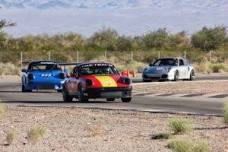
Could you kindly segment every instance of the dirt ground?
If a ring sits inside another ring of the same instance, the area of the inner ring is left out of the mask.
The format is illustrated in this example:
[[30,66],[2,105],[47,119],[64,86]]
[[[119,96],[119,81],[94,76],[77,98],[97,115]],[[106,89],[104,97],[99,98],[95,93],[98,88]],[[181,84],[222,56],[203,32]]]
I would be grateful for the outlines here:
[[[75,108],[27,107],[8,107],[6,112],[0,121],[0,152],[10,152],[15,151],[22,152],[35,152],[39,151],[46,152],[52,151],[61,152],[99,151],[100,152],[108,151],[113,152],[160,152],[167,152],[171,151],[167,148],[168,140],[152,140],[151,137],[156,134],[161,133],[166,133],[170,132],[168,125],[168,120],[172,117],[190,118],[194,124],[194,128],[193,132],[185,134],[183,138],[197,139],[200,138],[207,141],[212,152],[228,152],[228,127],[224,126],[223,121],[221,117],[207,116],[195,116],[181,115],[138,112],[124,111],[94,110]],[[27,139],[27,131],[34,126],[40,126],[45,127],[47,131],[43,139],[36,144],[29,143]],[[11,128],[16,128],[16,138],[12,145],[8,146],[4,145],[6,133]]]
[[156,82],[152,83],[136,84],[134,87],[134,91],[139,92],[162,93],[166,93],[183,94],[195,93],[210,94],[217,94],[228,93],[228,80],[220,80],[216,81],[212,80],[206,80],[204,81],[188,81],[168,82]]

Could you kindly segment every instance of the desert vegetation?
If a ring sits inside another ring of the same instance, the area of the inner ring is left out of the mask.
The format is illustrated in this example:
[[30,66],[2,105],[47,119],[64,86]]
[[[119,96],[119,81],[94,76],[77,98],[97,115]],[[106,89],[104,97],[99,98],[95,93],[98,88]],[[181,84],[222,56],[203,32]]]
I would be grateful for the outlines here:
[[159,57],[174,56],[186,56],[196,67],[198,71],[207,73],[210,72],[219,72],[228,71],[227,65],[228,51],[228,40],[226,28],[222,26],[217,26],[212,28],[204,27],[197,32],[190,35],[183,31],[176,33],[172,33],[163,27],[153,31],[149,31],[142,35],[134,36],[129,36],[121,35],[115,30],[111,28],[104,28],[96,32],[92,36],[88,37],[75,33],[68,33],[53,35],[30,35],[17,38],[11,36],[4,32],[2,27],[11,26],[13,25],[3,20],[0,27],[0,61],[3,63],[12,63],[18,66],[20,65],[21,51],[23,52],[23,60],[45,60],[50,59],[58,61],[69,62],[99,60],[106,60],[118,64],[120,69],[132,67],[139,72],[142,67]]

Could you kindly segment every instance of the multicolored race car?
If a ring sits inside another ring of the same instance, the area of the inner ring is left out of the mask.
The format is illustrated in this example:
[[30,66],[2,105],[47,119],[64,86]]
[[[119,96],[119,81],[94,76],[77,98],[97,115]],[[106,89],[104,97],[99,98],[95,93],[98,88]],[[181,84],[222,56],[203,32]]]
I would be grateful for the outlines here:
[[21,79],[22,83],[22,92],[32,92],[32,90],[47,89],[54,89],[60,92],[62,89],[62,85],[64,82],[66,78],[67,71],[66,70],[61,68],[60,64],[52,61],[32,61],[34,62],[30,62],[27,69],[23,69],[22,71],[22,75]]
[[127,77],[123,76],[121,76],[115,66],[109,63],[82,63],[80,64],[76,65],[73,70],[70,77],[65,82],[64,81],[62,95],[63,93],[63,100],[66,102],[70,102],[74,99],[72,98],[77,98],[79,102],[85,102],[87,101],[91,98],[95,99],[96,98],[104,98],[108,101],[113,101],[117,98],[121,98],[122,102],[130,102],[132,99],[132,90],[131,79]]

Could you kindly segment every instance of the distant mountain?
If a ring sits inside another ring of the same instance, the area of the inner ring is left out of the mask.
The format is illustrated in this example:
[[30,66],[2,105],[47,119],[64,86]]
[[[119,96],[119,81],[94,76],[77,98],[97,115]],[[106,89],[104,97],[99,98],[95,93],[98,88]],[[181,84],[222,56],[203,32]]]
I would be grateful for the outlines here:
[[177,7],[194,9],[201,8],[207,9],[222,8],[227,8],[228,6],[228,0],[98,0],[46,0],[0,0],[0,5],[4,8],[35,8],[39,9],[60,8],[143,8],[147,7],[156,8],[177,8]]

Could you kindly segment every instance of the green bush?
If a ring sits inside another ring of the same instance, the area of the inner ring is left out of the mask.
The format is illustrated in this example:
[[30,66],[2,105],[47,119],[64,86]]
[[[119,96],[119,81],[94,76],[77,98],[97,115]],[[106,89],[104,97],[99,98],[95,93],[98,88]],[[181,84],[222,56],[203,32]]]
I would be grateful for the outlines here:
[[7,145],[11,145],[15,139],[16,137],[16,130],[14,129],[12,129],[8,131],[6,135],[6,139]]
[[174,139],[169,142],[168,147],[174,152],[207,152],[209,151],[209,147],[207,143],[204,141],[198,140],[192,141],[194,140],[180,139]]
[[224,121],[227,125],[228,123],[228,102],[224,103]]
[[35,144],[44,137],[44,136],[46,132],[46,128],[40,127],[34,127],[30,129],[27,133],[27,137],[29,141],[30,142],[34,144]]
[[169,120],[169,126],[174,134],[182,134],[192,130],[192,125],[190,120],[186,119],[177,118],[173,118]]
[[218,73],[219,72],[226,71],[226,65],[224,64],[210,64],[209,67],[213,73]]
[[193,145],[192,141],[188,140],[180,139],[175,139],[171,141],[170,141],[168,145],[169,148],[172,149],[173,152],[191,152],[191,149]]

